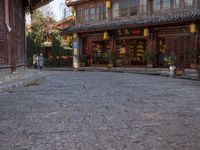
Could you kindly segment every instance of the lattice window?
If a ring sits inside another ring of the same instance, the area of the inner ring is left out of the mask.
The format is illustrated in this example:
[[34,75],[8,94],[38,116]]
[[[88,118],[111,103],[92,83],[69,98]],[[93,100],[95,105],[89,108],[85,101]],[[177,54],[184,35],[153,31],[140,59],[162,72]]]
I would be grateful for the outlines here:
[[3,20],[4,16],[4,0],[1,0],[0,3],[0,27],[3,27],[3,24],[4,20],[3,22],[4,18]]
[[139,3],[139,10],[140,14],[146,14],[147,12],[147,0],[140,0]]

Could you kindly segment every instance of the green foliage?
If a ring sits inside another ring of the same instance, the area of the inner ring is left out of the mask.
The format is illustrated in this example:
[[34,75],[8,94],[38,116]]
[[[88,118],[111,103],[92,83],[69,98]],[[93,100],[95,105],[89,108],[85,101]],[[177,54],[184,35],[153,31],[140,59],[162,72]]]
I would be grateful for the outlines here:
[[197,68],[200,72],[200,65],[198,65]]
[[48,60],[50,59],[45,59],[44,64],[44,66],[49,67],[72,67],[73,62],[73,58],[72,57],[68,57],[66,60],[60,59],[54,59]]
[[196,64],[198,51],[196,48],[192,48],[190,49],[189,50],[189,58],[191,63]]
[[85,63],[86,65],[87,61],[87,56],[83,54],[81,54],[80,56],[79,54],[79,59],[80,63]]
[[154,62],[155,58],[156,52],[151,50],[146,50],[148,51],[145,51],[143,55],[143,59],[146,63],[151,64]]
[[44,30],[48,29],[49,25],[55,22],[56,21],[52,18],[48,16],[43,15],[41,11],[37,10],[32,14],[31,15],[31,29],[30,33],[29,31],[26,32],[27,42],[28,58],[30,58],[34,55],[32,54],[38,54],[42,51],[43,47],[44,40],[45,34]]
[[105,63],[110,64],[108,63],[113,63],[113,62],[115,59],[115,54],[113,52],[107,51],[108,52],[104,52],[102,55],[102,59]]
[[32,67],[33,65],[33,58],[28,58],[27,61],[27,67]]
[[61,45],[61,38],[58,32],[55,31],[51,33],[52,45],[52,53],[53,57],[56,56],[62,55],[61,54],[62,50],[63,52],[63,47]]
[[176,61],[176,56],[174,55],[169,55],[171,56],[166,56],[164,57],[164,61],[169,65],[171,66],[175,65]]

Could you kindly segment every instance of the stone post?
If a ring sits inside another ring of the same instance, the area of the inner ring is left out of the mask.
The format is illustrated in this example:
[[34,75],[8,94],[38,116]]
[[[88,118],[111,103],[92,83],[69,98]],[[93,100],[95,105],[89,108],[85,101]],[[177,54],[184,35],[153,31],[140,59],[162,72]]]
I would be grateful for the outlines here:
[[80,45],[79,42],[80,44],[79,40],[80,41],[79,37],[77,33],[73,33],[73,67],[75,68],[79,68],[79,51]]

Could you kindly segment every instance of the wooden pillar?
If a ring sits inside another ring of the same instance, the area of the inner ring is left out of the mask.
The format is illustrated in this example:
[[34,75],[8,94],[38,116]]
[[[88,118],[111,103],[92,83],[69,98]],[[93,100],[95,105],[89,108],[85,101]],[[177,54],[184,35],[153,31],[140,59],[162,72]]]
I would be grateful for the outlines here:
[[16,70],[16,31],[14,27],[15,25],[15,21],[18,21],[16,20],[15,19],[15,15],[14,11],[15,7],[15,1],[9,0],[5,0],[6,4],[5,2],[5,14],[7,30],[8,42],[9,48],[9,52],[8,52],[10,56],[9,57],[10,61],[9,59],[11,66],[11,72],[15,72]]

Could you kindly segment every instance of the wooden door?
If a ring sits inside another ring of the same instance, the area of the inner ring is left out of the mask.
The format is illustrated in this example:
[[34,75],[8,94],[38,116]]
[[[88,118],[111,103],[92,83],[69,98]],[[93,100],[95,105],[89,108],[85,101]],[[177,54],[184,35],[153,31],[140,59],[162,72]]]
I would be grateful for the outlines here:
[[25,57],[25,23],[24,8],[23,4],[21,0],[15,0],[14,3],[14,11],[15,17],[14,15],[15,21],[14,29],[13,30],[15,31],[16,47],[16,64],[19,65],[24,65]]
[[5,0],[1,0],[0,3],[0,67],[3,66],[7,65],[7,41],[5,40],[7,40],[6,36],[7,38],[6,33],[5,18]]
[[191,36],[182,36],[177,37],[167,37],[166,40],[166,54],[171,56],[172,52],[176,55],[176,66],[181,68],[185,68],[189,66],[188,49],[193,47],[192,44],[192,40]]

